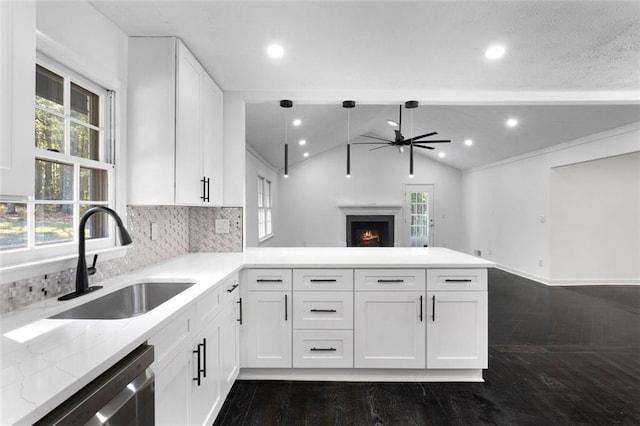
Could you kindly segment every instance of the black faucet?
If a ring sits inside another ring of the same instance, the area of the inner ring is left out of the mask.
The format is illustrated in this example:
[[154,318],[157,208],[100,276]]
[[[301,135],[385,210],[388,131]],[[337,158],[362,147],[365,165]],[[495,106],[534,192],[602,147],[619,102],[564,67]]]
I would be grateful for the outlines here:
[[[94,291],[103,287],[101,286],[89,286],[88,274],[85,256],[85,225],[90,216],[99,212],[104,212],[110,214],[115,219],[119,232],[121,245],[128,245],[132,243],[132,239],[123,224],[121,219],[115,211],[107,207],[101,206],[96,206],[86,211],[80,220],[79,229],[79,255],[76,273],[76,288],[75,292],[67,294],[58,298],[58,300],[68,300]],[[94,264],[95,266],[95,257]]]

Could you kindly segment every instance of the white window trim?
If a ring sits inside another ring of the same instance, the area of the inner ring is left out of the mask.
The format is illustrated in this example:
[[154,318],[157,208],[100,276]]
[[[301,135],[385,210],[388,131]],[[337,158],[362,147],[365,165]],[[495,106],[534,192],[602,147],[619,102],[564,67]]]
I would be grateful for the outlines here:
[[[125,203],[119,203],[117,199],[124,199],[125,195],[117,193],[116,188],[120,190],[124,187],[119,181],[119,177],[124,175],[120,168],[125,166],[119,163],[116,171],[115,166],[119,156],[113,155],[117,148],[114,129],[117,117],[114,113],[114,106],[117,107],[117,93],[110,91],[88,79],[92,76],[83,76],[43,54],[36,52],[36,63],[52,71],[70,78],[76,83],[98,94],[102,101],[103,96],[116,96],[116,97],[102,104],[100,121],[104,124],[103,138],[108,140],[104,159],[113,162],[106,168],[103,163],[88,159],[79,158],[75,160],[79,165],[108,170],[109,201],[106,205],[117,211],[126,226],[126,211],[123,211]],[[41,274],[52,273],[75,266],[78,254],[78,234],[74,231],[74,241],[0,251],[0,284],[36,276]],[[119,246],[116,240],[116,222],[109,216],[109,237],[86,240],[86,254],[88,258],[96,254],[100,255],[99,260],[102,261],[125,255],[129,247]],[[60,154],[35,148],[34,145],[32,162],[37,158],[48,159],[56,159]],[[28,211],[27,220],[32,222],[35,205],[35,198],[31,196],[26,200],[7,200],[27,204]],[[105,122],[106,114],[111,114],[110,120]],[[93,204],[91,201],[83,204]],[[117,209],[120,204],[123,209]],[[119,90],[119,85],[114,90]]]

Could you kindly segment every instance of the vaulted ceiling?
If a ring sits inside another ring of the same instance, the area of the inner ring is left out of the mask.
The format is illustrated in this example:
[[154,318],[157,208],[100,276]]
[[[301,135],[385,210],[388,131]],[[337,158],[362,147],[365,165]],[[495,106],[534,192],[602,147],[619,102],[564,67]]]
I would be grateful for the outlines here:
[[[436,160],[464,169],[640,120],[640,3],[608,1],[333,1],[113,1],[95,0],[91,3],[129,35],[171,35],[181,37],[224,91],[261,92],[261,100],[273,100],[247,106],[247,141],[276,167],[280,167],[284,121],[277,100],[298,92],[335,93],[348,99],[346,93],[397,93],[404,98],[421,100],[422,106],[414,111],[414,131],[419,134],[423,129],[436,131],[453,142],[434,151],[446,150],[447,157]],[[339,99],[320,106],[303,105],[297,103],[291,113],[303,114],[306,125],[292,131],[292,137],[306,137],[311,155],[346,142],[346,118]],[[397,115],[397,106],[358,105],[353,112],[353,134],[369,133],[389,137],[393,130],[384,123]],[[429,94],[439,97],[446,92],[461,100],[468,94],[487,94],[488,105],[429,105]],[[501,60],[489,61],[484,56],[485,48],[494,43],[504,44],[507,53]],[[275,60],[265,55],[267,44],[278,42],[286,49],[283,57]],[[546,101],[541,105],[517,105],[518,93]],[[521,119],[518,128],[505,129],[504,120],[511,115]],[[510,93],[510,105],[495,105],[503,93]],[[471,148],[462,145],[466,137],[475,140]],[[306,128],[307,136],[294,134]]]

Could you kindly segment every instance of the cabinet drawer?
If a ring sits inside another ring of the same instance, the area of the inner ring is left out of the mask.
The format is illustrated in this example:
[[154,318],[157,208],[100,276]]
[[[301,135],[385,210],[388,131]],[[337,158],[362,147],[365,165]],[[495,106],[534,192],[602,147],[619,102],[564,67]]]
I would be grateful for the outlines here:
[[248,291],[287,291],[292,289],[292,271],[289,269],[252,269],[248,271]]
[[193,330],[192,323],[194,315],[194,309],[190,308],[184,312],[155,334],[148,339],[148,344],[154,345],[154,358],[153,369],[155,373],[162,371],[181,349],[189,345],[193,337]]
[[427,289],[430,291],[487,291],[487,269],[427,269]]
[[312,292],[294,292],[293,299],[293,320],[294,329],[353,329],[353,292]]
[[425,271],[422,269],[359,269],[355,271],[355,291],[425,291]]
[[293,335],[293,368],[353,368],[353,334],[352,330],[294,330]]
[[196,318],[196,325],[195,323],[196,330],[200,330],[205,326],[211,323],[211,322],[217,315],[223,311],[224,307],[224,297],[223,293],[225,293],[224,286],[218,284],[216,287],[210,290],[199,298],[195,308]]
[[223,296],[225,302],[233,300],[238,296],[240,291],[239,284],[239,273],[235,272],[223,280],[223,283],[221,283],[223,290]]
[[294,290],[307,291],[353,291],[353,270],[349,269],[297,269],[293,271],[293,286]]

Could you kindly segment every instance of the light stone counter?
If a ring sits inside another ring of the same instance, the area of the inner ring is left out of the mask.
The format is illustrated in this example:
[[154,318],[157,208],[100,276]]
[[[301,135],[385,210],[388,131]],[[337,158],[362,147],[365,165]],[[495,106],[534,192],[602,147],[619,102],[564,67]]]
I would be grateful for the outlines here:
[[[443,248],[252,248],[243,253],[201,253],[184,255],[156,265],[101,282],[104,288],[92,294],[61,303],[55,297],[0,316],[0,425],[13,424],[32,424],[79,390],[159,330],[193,301],[232,273],[245,267],[272,267],[313,268],[334,267],[367,268],[381,267],[388,268],[486,268],[496,266],[491,262]],[[75,306],[82,304],[133,283],[142,281],[169,281],[192,282],[196,284],[148,313],[130,319],[112,320],[52,320],[46,318]]]

